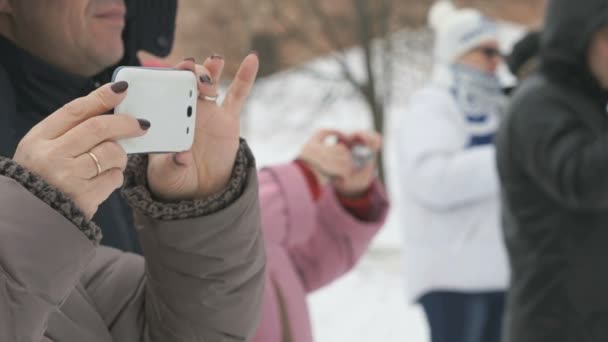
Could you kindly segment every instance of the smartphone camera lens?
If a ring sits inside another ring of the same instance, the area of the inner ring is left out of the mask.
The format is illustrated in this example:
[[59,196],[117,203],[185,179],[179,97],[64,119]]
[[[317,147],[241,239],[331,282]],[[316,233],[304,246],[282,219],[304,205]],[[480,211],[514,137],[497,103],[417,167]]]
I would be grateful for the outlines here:
[[193,110],[191,106],[190,105],[187,109],[187,116],[190,117],[192,116]]

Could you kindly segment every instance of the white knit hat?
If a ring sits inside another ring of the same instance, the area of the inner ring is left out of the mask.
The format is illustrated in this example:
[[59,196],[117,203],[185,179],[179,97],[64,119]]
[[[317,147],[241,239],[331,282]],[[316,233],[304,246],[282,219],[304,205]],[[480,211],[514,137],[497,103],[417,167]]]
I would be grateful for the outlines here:
[[498,41],[498,36],[497,25],[486,17],[480,12],[474,9],[458,9],[449,1],[441,0],[433,5],[429,13],[428,19],[431,27],[435,30],[435,42],[434,55],[437,62],[451,64],[455,62],[466,53],[486,42],[491,41]]

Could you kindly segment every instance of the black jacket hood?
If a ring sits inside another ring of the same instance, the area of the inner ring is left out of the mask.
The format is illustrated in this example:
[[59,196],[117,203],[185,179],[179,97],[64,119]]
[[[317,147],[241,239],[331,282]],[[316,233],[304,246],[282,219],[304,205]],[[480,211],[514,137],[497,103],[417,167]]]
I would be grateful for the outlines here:
[[547,76],[562,82],[570,83],[595,95],[602,94],[603,101],[608,99],[608,93],[600,88],[598,82],[592,75],[587,63],[588,50],[593,34],[608,24],[608,0],[550,0],[545,19],[545,25],[541,39],[541,47],[542,69]]

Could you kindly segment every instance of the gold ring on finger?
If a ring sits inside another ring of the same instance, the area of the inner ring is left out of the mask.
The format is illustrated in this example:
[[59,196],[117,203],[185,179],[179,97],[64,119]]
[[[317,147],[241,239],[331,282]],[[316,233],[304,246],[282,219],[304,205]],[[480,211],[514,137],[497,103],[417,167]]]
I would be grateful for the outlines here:
[[100,175],[102,172],[102,168],[100,164],[99,160],[96,155],[92,152],[91,153],[90,151],[86,153],[91,157],[95,164],[97,168],[97,173],[96,177]]

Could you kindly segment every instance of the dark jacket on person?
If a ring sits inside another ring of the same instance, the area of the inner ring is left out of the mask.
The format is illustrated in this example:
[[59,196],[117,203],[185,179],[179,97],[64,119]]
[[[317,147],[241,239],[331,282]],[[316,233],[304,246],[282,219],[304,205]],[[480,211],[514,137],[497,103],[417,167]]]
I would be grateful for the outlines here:
[[497,137],[498,166],[503,189],[503,227],[512,269],[512,283],[508,300],[504,342],[608,342],[608,117],[607,113],[608,93],[602,89],[587,65],[588,50],[594,33],[608,24],[608,0],[552,0],[549,5],[542,41],[541,71],[526,81],[514,96],[506,119]]
[[[48,64],[18,47],[0,35],[0,156],[12,157],[19,141],[33,126],[65,104],[79,97],[86,95],[101,85],[110,82],[114,67],[109,68],[94,77],[89,78],[73,75]],[[177,5],[175,0],[127,0],[127,23],[123,35],[125,46],[125,55],[119,65],[140,65],[136,55],[139,50],[145,50],[159,56],[166,56],[170,51],[173,40]],[[102,244],[123,250],[142,253],[134,227],[131,210],[117,190],[100,207],[93,220],[102,228],[104,235]]]

